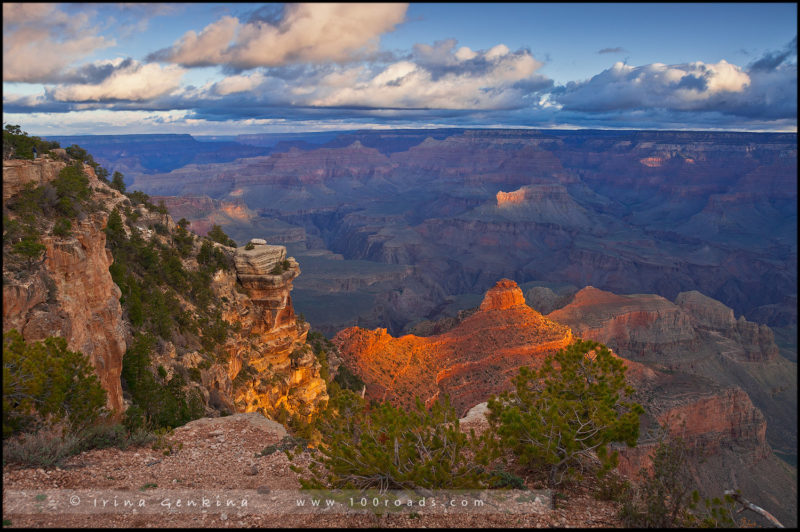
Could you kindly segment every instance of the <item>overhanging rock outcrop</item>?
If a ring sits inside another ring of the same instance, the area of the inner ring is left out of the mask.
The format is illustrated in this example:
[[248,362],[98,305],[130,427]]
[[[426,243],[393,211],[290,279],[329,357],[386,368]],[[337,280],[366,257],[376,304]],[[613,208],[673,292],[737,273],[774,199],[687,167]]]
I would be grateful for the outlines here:
[[295,315],[290,294],[293,280],[300,274],[299,264],[292,257],[287,258],[285,246],[268,245],[263,239],[252,239],[247,246],[237,248],[234,257],[237,278],[247,296],[239,293],[239,305],[222,316],[231,323],[237,323],[242,329],[226,346],[231,356],[228,371],[232,385],[231,395],[237,410],[246,412],[261,411],[268,415],[275,415],[282,408],[306,418],[319,409],[328,399],[325,382],[320,375],[320,365],[306,341],[310,325]]

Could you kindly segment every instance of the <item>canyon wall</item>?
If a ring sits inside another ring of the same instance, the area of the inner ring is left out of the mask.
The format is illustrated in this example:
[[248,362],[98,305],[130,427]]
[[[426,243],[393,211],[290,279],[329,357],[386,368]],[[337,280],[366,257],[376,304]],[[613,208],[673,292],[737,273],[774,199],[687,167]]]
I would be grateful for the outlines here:
[[619,295],[587,286],[575,294],[570,303],[548,314],[548,318],[571,327],[576,335],[604,343],[625,358],[650,364],[669,371],[678,371],[707,378],[721,386],[742,388],[767,420],[767,437],[773,447],[789,454],[795,454],[797,442],[797,379],[796,366],[779,355],[772,331],[766,325],[749,322],[742,316],[735,320],[733,310],[723,304],[696,291],[679,293],[674,303],[662,297],[650,294]]
[[[73,224],[70,236],[60,237],[51,233],[42,236],[41,241],[45,247],[43,260],[13,268],[12,260],[4,261],[3,306],[3,330],[17,329],[27,341],[42,340],[49,336],[60,336],[66,339],[69,349],[83,353],[89,358],[107,394],[107,406],[119,414],[124,410],[120,376],[126,345],[127,328],[119,301],[120,292],[108,272],[112,261],[111,253],[105,248],[106,236],[104,230],[108,217],[108,212],[96,211]],[[4,205],[8,189],[19,192],[27,181],[39,185],[53,180],[65,166],[64,162],[41,158],[34,161],[4,161],[3,172]],[[84,172],[89,178],[89,186],[98,190],[98,194],[113,196],[116,192],[98,180],[90,166],[84,166]]]

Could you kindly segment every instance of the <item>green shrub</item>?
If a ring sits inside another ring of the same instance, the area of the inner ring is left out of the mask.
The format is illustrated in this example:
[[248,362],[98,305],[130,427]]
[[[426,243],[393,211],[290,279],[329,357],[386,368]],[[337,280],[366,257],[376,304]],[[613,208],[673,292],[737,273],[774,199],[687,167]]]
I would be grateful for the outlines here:
[[[664,528],[687,527],[695,528],[730,527],[736,525],[733,515],[734,499],[728,494],[724,498],[702,499],[697,490],[693,489],[694,481],[688,467],[688,448],[681,438],[672,439],[666,438],[660,441],[653,458],[652,471],[642,468],[639,473],[643,481],[638,489],[632,490],[623,498],[619,516],[626,527],[645,528]],[[703,508],[698,508],[699,502],[703,502]]]
[[313,457],[307,473],[300,481],[303,488],[400,489],[478,488],[487,486],[488,477],[483,468],[487,461],[481,447],[481,440],[472,433],[468,436],[459,429],[458,417],[448,401],[434,403],[429,411],[418,399],[415,408],[403,408],[384,403],[369,409],[362,398],[350,391],[342,391],[332,396],[326,412],[318,418],[317,428],[321,434],[319,454]]
[[252,242],[248,242],[245,247],[245,250],[251,250],[255,248],[255,246]]
[[343,389],[349,390],[360,393],[362,390],[365,384],[362,379],[355,374],[346,366],[343,364],[338,367],[337,373],[333,381],[336,383]]
[[500,488],[505,488],[522,490],[526,489],[526,487],[523,479],[513,474],[503,470],[496,470],[492,472],[490,480],[490,487],[495,489]]
[[72,430],[78,430],[95,422],[103,411],[106,400],[106,394],[86,357],[82,354],[68,350],[66,340],[59,337],[50,337],[41,342],[27,343],[15,329],[4,334],[3,341],[3,436],[31,429],[47,420],[51,422],[67,420]]
[[17,464],[27,467],[48,468],[61,466],[66,459],[80,452],[81,446],[80,438],[73,434],[62,435],[58,430],[44,428],[32,433],[22,434],[3,442],[3,464]]
[[151,371],[150,353],[155,346],[155,338],[148,334],[137,334],[123,359],[122,377],[123,383],[141,412],[129,410],[126,425],[132,429],[143,425],[154,428],[168,427],[174,428],[203,415],[203,402],[196,391],[190,390],[187,394],[184,390],[186,382],[180,373],[176,373],[169,381],[159,380]]
[[30,262],[37,260],[46,249],[45,245],[38,241],[36,236],[28,235],[23,237],[20,241],[13,244],[12,247],[13,252],[25,258]]
[[126,187],[123,174],[115,170],[112,176],[111,187],[117,190],[122,193],[125,193]]
[[150,198],[146,193],[136,190],[138,191],[133,191],[126,194],[131,201],[132,204],[135,205],[144,204],[146,207],[153,204],[149,202]]
[[87,427],[77,434],[80,441],[80,450],[85,451],[93,449],[101,449],[114,447],[125,450],[129,444],[128,431],[124,425],[111,423],[100,423]]
[[57,220],[54,226],[53,230],[53,234],[57,236],[64,237],[68,237],[71,233],[72,223],[68,218],[62,217]]
[[188,257],[193,248],[194,236],[184,228],[179,226],[174,232],[172,236],[173,244],[178,251],[181,257]]
[[612,355],[606,347],[595,342],[579,340],[552,356],[547,357],[539,371],[523,366],[514,381],[515,390],[490,399],[488,420],[493,431],[499,435],[501,446],[511,449],[523,466],[547,472],[548,481],[551,486],[557,486],[579,461],[596,453],[602,465],[601,474],[617,465],[618,451],[608,452],[608,445],[613,442],[623,442],[632,447],[637,443],[639,431],[639,417],[643,412],[641,405],[623,400],[622,396],[629,397],[634,390],[625,383],[625,367],[622,359]]
[[236,247],[236,242],[225,234],[221,227],[218,225],[214,224],[211,229],[208,233],[208,237],[213,241],[217,242],[226,246]]
[[4,128],[3,133],[3,153],[4,159],[12,158],[32,160],[34,147],[40,156],[51,150],[59,147],[59,143],[52,141],[45,141],[36,136],[30,136],[25,132],[22,131],[19,125],[6,124]]
[[632,484],[627,480],[614,473],[611,473],[600,480],[594,495],[596,499],[607,501],[624,502],[630,499],[632,492]]

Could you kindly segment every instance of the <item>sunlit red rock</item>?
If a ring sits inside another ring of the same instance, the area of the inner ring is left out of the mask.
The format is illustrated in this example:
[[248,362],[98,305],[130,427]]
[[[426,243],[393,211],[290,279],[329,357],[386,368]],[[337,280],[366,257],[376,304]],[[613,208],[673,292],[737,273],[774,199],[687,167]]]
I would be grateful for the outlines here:
[[467,317],[455,327],[440,335],[425,337],[410,335],[395,338],[382,329],[372,331],[354,327],[341,331],[334,339],[345,363],[361,376],[367,385],[367,396],[411,406],[416,396],[427,403],[447,394],[460,414],[489,396],[507,390],[519,367],[525,365],[538,365],[544,358],[571,343],[574,337],[568,327],[554,323],[526,305],[521,291],[514,281],[503,279],[488,291],[478,311]]

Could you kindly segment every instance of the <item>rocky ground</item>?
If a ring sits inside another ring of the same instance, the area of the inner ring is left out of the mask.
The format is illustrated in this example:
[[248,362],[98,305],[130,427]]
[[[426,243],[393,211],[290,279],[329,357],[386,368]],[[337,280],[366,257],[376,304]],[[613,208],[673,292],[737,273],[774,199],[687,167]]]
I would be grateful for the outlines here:
[[[264,456],[258,456],[268,445],[280,443],[286,433],[283,427],[255,413],[216,418],[202,418],[177,429],[163,442],[172,446],[172,453],[149,445],[125,450],[113,449],[94,450],[72,457],[60,468],[42,469],[5,466],[3,470],[3,526],[23,527],[356,527],[619,527],[616,503],[595,500],[591,481],[569,489],[566,499],[558,498],[558,507],[525,514],[478,513],[456,508],[444,513],[428,508],[412,512],[374,514],[335,512],[319,508],[297,509],[298,477],[290,468],[290,464],[307,465],[310,452],[302,452],[291,462],[281,450]],[[191,499],[197,506],[188,506]]]

